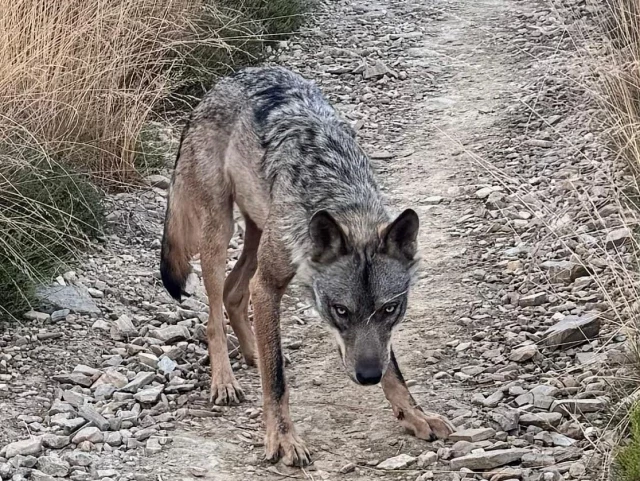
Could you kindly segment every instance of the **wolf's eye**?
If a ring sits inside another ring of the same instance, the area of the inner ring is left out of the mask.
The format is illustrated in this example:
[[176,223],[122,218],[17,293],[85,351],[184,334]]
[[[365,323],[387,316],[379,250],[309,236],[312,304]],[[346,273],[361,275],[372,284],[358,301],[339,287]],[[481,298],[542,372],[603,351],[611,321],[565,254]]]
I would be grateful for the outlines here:
[[385,306],[384,311],[386,314],[390,314],[394,313],[397,307],[397,304],[392,304]]
[[341,305],[336,305],[335,304],[334,309],[336,313],[339,317],[345,317],[348,315],[348,311],[347,308]]

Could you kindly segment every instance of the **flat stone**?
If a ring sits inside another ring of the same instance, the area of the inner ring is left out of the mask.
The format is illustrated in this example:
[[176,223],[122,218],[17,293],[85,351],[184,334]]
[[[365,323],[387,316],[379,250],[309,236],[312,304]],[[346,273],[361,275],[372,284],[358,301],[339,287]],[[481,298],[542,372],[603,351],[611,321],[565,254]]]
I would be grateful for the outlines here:
[[540,264],[541,267],[548,272],[549,278],[552,283],[563,283],[567,284],[583,276],[588,275],[588,273],[584,266],[575,262],[564,260],[559,261],[549,260]]
[[89,377],[97,378],[101,373],[101,371],[99,370],[83,364],[78,364],[73,370],[74,373],[79,373]]
[[54,375],[52,379],[62,384],[75,384],[84,387],[90,387],[93,383],[93,379],[81,373],[71,372],[73,373]]
[[552,141],[540,139],[527,139],[526,144],[533,147],[546,148],[550,148],[554,145]]
[[57,310],[52,313],[51,316],[51,321],[54,322],[58,322],[66,319],[67,316],[71,313],[70,309],[60,309],[62,310]]
[[554,432],[549,433],[551,439],[554,446],[561,447],[567,447],[571,446],[577,442],[576,440],[562,434]]
[[65,477],[69,473],[70,467],[69,463],[59,458],[58,456],[51,455],[49,456],[43,456],[38,459],[37,465],[37,469],[46,474],[57,477]]
[[93,298],[102,298],[104,297],[104,293],[101,291],[97,289],[93,288],[88,288],[87,291]]
[[149,332],[149,336],[160,340],[165,344],[171,344],[190,339],[190,335],[189,331],[187,327],[182,325],[176,325],[172,326],[169,326],[165,328],[153,330]]
[[553,397],[558,393],[559,389],[553,386],[541,384],[536,386],[530,390],[530,393],[534,395],[534,397],[541,395]]
[[163,356],[158,362],[157,367],[163,374],[168,374],[174,371],[178,364],[172,359],[167,356]]
[[582,414],[603,411],[607,405],[605,401],[601,399],[564,399],[554,401],[550,410],[555,413],[570,414]]
[[52,405],[48,412],[48,414],[52,416],[58,414],[62,413],[66,413],[76,415],[76,409],[70,403],[61,401],[62,400],[54,400]]
[[526,426],[535,426],[546,429],[553,426],[557,426],[562,420],[562,414],[554,412],[541,412],[539,413],[525,413],[521,414],[519,420],[519,424]]
[[62,394],[62,399],[70,404],[76,408],[77,408],[85,404],[87,398],[82,394],[73,390],[65,390]]
[[90,454],[79,450],[75,450],[75,451],[64,453],[63,458],[66,461],[72,466],[90,466],[94,461],[94,457]]
[[113,478],[117,476],[118,476],[118,471],[117,471],[113,469],[98,469],[96,472],[97,476],[102,479],[107,478]]
[[432,196],[424,199],[422,203],[426,205],[435,205],[439,204],[443,201],[443,197],[439,196]]
[[148,439],[145,446],[145,451],[148,455],[155,454],[161,451],[162,450],[162,446],[157,438],[153,437],[149,439]]
[[69,285],[65,286],[61,286],[41,287],[36,289],[36,296],[45,303],[52,306],[56,309],[68,309],[72,312],[80,314],[100,314],[101,312],[93,299],[85,288],[78,286]]
[[119,372],[114,369],[107,369],[104,373],[92,386],[93,390],[99,386],[104,385],[110,385],[114,386],[119,389],[124,387],[129,383],[128,378],[123,374]]
[[555,464],[555,460],[554,456],[542,453],[535,453],[531,452],[526,454],[522,457],[521,462],[522,467],[529,468],[535,467],[537,468],[549,466]]
[[170,185],[170,179],[163,175],[157,174],[153,174],[145,177],[145,182],[152,187],[155,187],[161,189],[168,189]]
[[628,242],[632,239],[632,233],[630,229],[626,228],[619,228],[608,233],[605,241],[607,249],[620,246]]
[[138,359],[140,363],[152,368],[155,369],[157,368],[159,362],[158,357],[153,354],[142,352],[138,354]]
[[[30,478],[28,478],[32,481],[58,481],[56,478],[39,470],[35,469],[31,471]],[[16,479],[15,475],[14,477],[14,481]],[[18,479],[22,479],[24,478],[20,478]]]
[[19,455],[23,456],[40,454],[42,450],[42,441],[41,437],[33,437],[28,439],[14,442],[7,445],[0,452],[0,456],[9,459]]
[[121,315],[111,326],[110,335],[112,339],[121,341],[138,336],[138,332],[129,316],[125,315]]
[[474,453],[451,460],[450,465],[451,469],[457,471],[464,468],[474,470],[488,470],[518,461],[529,451],[521,448],[514,448],[512,449],[505,449]]
[[468,429],[454,432],[449,436],[449,440],[454,442],[456,441],[460,441],[477,442],[485,440],[490,439],[495,435],[496,431],[491,428],[478,428],[474,429]]
[[11,459],[10,463],[13,467],[18,468],[34,468],[37,462],[38,458],[32,455],[25,456],[19,455]]
[[597,313],[588,313],[582,316],[569,315],[546,331],[543,336],[545,345],[553,350],[561,348],[571,347],[576,345],[593,339],[598,336],[601,324],[599,314]]
[[136,374],[134,379],[120,389],[120,390],[124,392],[135,393],[141,388],[153,381],[155,374],[150,372],[140,372]]
[[42,435],[42,445],[46,448],[57,449],[61,449],[65,447],[70,444],[70,440],[69,436],[58,435],[50,433]]
[[50,424],[62,428],[65,433],[69,433],[73,432],[86,424],[86,420],[82,418],[78,417],[71,417],[71,415],[67,413],[60,413],[51,417]]
[[521,307],[529,307],[538,306],[544,304],[548,302],[548,298],[546,293],[537,293],[521,297],[518,302]]
[[437,453],[430,451],[426,451],[419,455],[417,459],[417,466],[421,468],[425,467],[430,466],[436,463],[438,459]]
[[114,447],[120,446],[122,443],[122,435],[121,433],[116,431],[117,432],[105,432],[104,435],[104,442]]
[[104,441],[104,436],[100,429],[96,427],[92,426],[88,426],[81,429],[73,438],[72,443],[77,444],[81,443],[84,441],[88,441],[92,443],[100,443]]
[[539,352],[537,346],[534,344],[530,344],[518,348],[512,351],[509,356],[509,360],[516,362],[525,362],[530,360],[536,356]]
[[94,407],[89,404],[85,404],[78,409],[78,414],[83,418],[97,427],[102,431],[107,431],[109,428],[109,421],[102,416]]
[[417,458],[404,453],[397,456],[390,458],[383,461],[376,466],[377,469],[390,470],[404,469],[410,466],[416,462]]
[[499,403],[503,400],[504,396],[504,392],[500,390],[497,390],[489,396],[482,400],[482,405],[489,408],[493,408],[497,407]]
[[[192,476],[197,477],[205,477],[208,471],[204,468],[191,466],[189,468],[189,472]],[[340,469],[340,473],[345,474],[353,471],[358,466],[353,463],[349,463]]]
[[476,449],[476,445],[472,442],[460,440],[454,443],[451,447],[451,455],[455,458],[464,456],[468,454],[473,450]]
[[92,325],[92,329],[94,329],[106,331],[110,331],[112,326],[110,323],[103,319],[97,319]]
[[366,79],[378,78],[387,75],[397,77],[397,74],[389,69],[384,63],[378,60],[373,66],[366,65],[363,73],[363,78]]
[[40,322],[45,322],[49,320],[51,316],[47,313],[32,310],[23,314],[23,317],[28,320]]
[[147,403],[147,404],[156,402],[159,398],[164,389],[164,385],[158,385],[138,391],[134,396],[134,399],[142,403]]
[[504,406],[503,407],[499,407],[490,412],[489,415],[490,419],[497,424],[497,425],[502,431],[509,432],[514,430],[518,428],[519,424],[520,412],[514,409]]
[[534,396],[533,406],[536,408],[547,410],[550,408],[555,399],[552,397],[542,394],[538,394]]
[[114,385],[110,384],[101,384],[96,387],[94,392],[94,396],[96,400],[107,400],[111,398],[114,393],[118,389]]
[[504,467],[492,472],[487,472],[485,479],[490,479],[490,481],[499,481],[518,480],[522,478],[523,472],[522,468]]
[[492,193],[497,189],[493,187],[484,187],[482,188],[481,188],[475,192],[476,197],[483,199],[487,198]]
[[574,463],[570,466],[569,471],[569,475],[574,479],[581,479],[585,476],[586,472],[586,468],[584,464],[577,462],[579,463]]

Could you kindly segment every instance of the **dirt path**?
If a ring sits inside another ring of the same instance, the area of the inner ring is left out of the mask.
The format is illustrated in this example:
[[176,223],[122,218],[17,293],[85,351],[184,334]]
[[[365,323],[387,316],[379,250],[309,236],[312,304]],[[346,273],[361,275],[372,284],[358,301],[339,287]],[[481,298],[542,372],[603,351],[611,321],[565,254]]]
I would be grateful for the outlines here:
[[[317,80],[343,113],[353,121],[363,120],[359,135],[373,160],[391,204],[399,209],[410,205],[421,215],[421,275],[413,291],[411,306],[394,345],[416,398],[424,408],[453,417],[469,416],[455,421],[468,427],[474,423],[470,392],[452,375],[452,367],[463,367],[454,350],[443,347],[455,339],[470,340],[469,331],[458,321],[470,312],[470,305],[483,303],[469,281],[471,266],[477,262],[463,217],[479,206],[462,193],[483,186],[465,149],[505,135],[500,115],[495,113],[513,93],[513,66],[504,51],[505,37],[498,43],[495,38],[519,2],[499,1],[479,2],[340,2],[320,13],[317,27],[304,39],[287,44],[277,61]],[[185,455],[191,464],[207,467],[213,479],[246,480],[251,472],[261,479],[282,479],[286,476],[314,479],[335,479],[341,468],[353,463],[359,466],[349,479],[368,480],[385,473],[374,468],[381,461],[402,452],[416,455],[444,444],[431,445],[415,439],[399,428],[379,387],[364,388],[351,383],[341,369],[330,337],[316,318],[300,311],[300,299],[293,297],[288,304],[296,317],[284,315],[284,345],[302,346],[286,350],[292,361],[288,374],[292,389],[292,414],[300,432],[314,450],[314,467],[306,474],[280,466],[273,470],[260,463],[261,447],[249,454],[237,444],[238,437],[260,444],[263,432],[243,426],[242,412],[260,406],[259,381],[255,371],[241,373],[240,382],[249,386],[249,405],[230,410],[223,421],[205,422],[176,436],[170,458],[175,460],[178,475]],[[336,73],[381,61],[404,79],[378,77],[366,80],[354,75]],[[386,474],[389,479],[415,479],[421,470]],[[448,374],[434,380],[436,372]]]
[[[161,189],[117,195],[109,200],[111,235],[69,282],[99,289],[102,315],[69,315],[61,321],[37,320],[8,330],[0,341],[0,442],[52,431],[51,401],[60,398],[78,408],[78,394],[108,417],[135,418],[130,426],[108,434],[121,438],[97,440],[77,446],[95,456],[91,467],[75,466],[72,479],[167,480],[200,478],[221,481],[301,479],[404,480],[459,479],[460,467],[482,470],[471,463],[449,464],[472,451],[482,457],[507,450],[515,465],[494,480],[519,479],[557,481],[564,475],[572,479],[594,479],[583,470],[590,463],[600,468],[602,459],[590,440],[605,431],[606,386],[599,380],[600,360],[621,355],[623,337],[607,324],[588,335],[599,338],[580,347],[553,351],[544,348],[545,329],[568,316],[581,316],[588,311],[607,312],[611,305],[599,288],[609,282],[611,252],[600,241],[621,223],[608,179],[610,166],[588,120],[593,105],[567,74],[576,63],[574,39],[567,35],[573,23],[587,21],[589,9],[570,0],[556,3],[572,7],[558,10],[541,3],[513,0],[327,1],[309,30],[275,50],[269,61],[293,68],[318,82],[343,115],[355,124],[364,149],[370,153],[389,202],[399,209],[411,206],[420,213],[422,266],[406,319],[395,340],[395,350],[415,398],[427,409],[448,416],[460,430],[486,428],[457,441],[428,443],[412,438],[398,426],[380,388],[356,387],[342,371],[331,337],[293,285],[287,297],[282,325],[294,423],[313,451],[314,465],[303,471],[264,464],[260,418],[260,388],[257,370],[234,365],[248,399],[242,406],[213,411],[207,404],[208,371],[202,339],[205,296],[198,285],[194,299],[177,308],[157,281],[158,255],[166,193]],[[51,378],[53,373],[68,372],[81,362],[101,371],[80,370],[93,380],[111,367],[131,380],[137,373],[153,371],[152,384],[165,390],[154,405],[136,402],[128,395],[99,400],[94,387],[83,387],[84,379]],[[192,339],[173,346],[158,346],[151,333],[154,329],[177,324],[186,327]],[[437,453],[438,463],[423,456],[396,471],[377,468],[379,462],[403,453],[415,458],[428,451]],[[555,398],[590,405],[586,415],[551,412]],[[179,364],[166,377],[153,368],[152,354],[171,354]],[[122,329],[128,319],[136,333],[119,340],[115,320]],[[229,251],[232,263],[240,253],[241,235],[235,236]],[[489,160],[489,171],[478,168],[477,156]]]

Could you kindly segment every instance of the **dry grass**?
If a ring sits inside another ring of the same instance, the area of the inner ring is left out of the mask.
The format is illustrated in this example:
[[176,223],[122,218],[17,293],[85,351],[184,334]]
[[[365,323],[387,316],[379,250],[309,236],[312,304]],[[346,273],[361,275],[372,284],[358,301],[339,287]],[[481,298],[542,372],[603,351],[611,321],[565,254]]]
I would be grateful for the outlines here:
[[606,97],[610,113],[611,131],[619,153],[629,164],[636,174],[640,173],[640,4],[635,0],[609,0],[609,17],[605,20],[607,27],[607,36],[611,42],[610,56],[610,63],[604,71],[603,77]]
[[13,132],[18,128],[29,135],[50,154],[63,156],[67,162],[89,168],[99,178],[121,181],[131,178],[135,171],[133,165],[138,135],[156,102],[168,93],[177,46],[188,31],[195,2],[184,0],[66,0],[52,2],[45,0],[0,0],[0,131]]
[[256,56],[263,42],[274,34],[295,27],[302,4],[299,0],[246,0],[239,2],[227,0],[62,0],[53,2],[45,0],[0,0],[0,132],[25,131],[51,154],[62,155],[67,162],[87,168],[98,178],[112,182],[128,181],[136,177],[135,160],[138,149],[139,134],[159,103],[186,84],[211,83],[213,74]]
[[640,239],[637,234],[638,219],[640,212],[640,103],[640,3],[636,0],[608,0],[603,18],[605,54],[598,58],[601,86],[601,102],[605,109],[605,118],[619,169],[615,183],[618,188],[621,211],[625,212],[627,226],[636,233],[626,257],[618,262],[615,271],[615,279],[621,306],[620,318],[623,322],[619,329],[628,336],[628,347],[635,359],[636,371],[624,370],[611,381],[620,402],[609,425],[614,435],[608,442],[612,476],[625,481],[640,481],[640,407],[637,403],[640,393],[638,382],[640,374],[640,298],[638,273],[640,266]]
[[149,121],[158,119],[168,99],[177,99],[180,106],[189,93],[199,95],[217,75],[259,56],[264,42],[296,27],[302,19],[302,0],[0,0],[0,286],[0,313],[18,312],[29,304],[32,284],[47,280],[89,237],[100,232],[101,214],[100,193],[89,180],[103,187],[124,186],[140,179],[140,161],[149,159],[144,143]]

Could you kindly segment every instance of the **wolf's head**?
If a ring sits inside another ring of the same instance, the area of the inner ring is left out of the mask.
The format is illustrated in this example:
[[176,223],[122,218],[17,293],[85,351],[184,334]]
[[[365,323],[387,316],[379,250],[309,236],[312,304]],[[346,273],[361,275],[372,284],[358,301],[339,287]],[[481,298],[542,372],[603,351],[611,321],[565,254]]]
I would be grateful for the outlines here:
[[313,248],[311,263],[311,285],[318,312],[335,334],[342,361],[349,375],[354,381],[365,385],[378,383],[386,369],[390,358],[390,344],[392,332],[404,317],[411,278],[416,264],[417,240],[419,221],[415,211],[408,209],[387,225],[383,225],[367,243],[358,242],[326,211],[317,212],[310,221],[309,230]]

